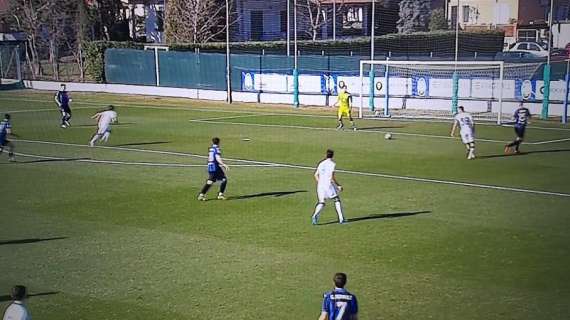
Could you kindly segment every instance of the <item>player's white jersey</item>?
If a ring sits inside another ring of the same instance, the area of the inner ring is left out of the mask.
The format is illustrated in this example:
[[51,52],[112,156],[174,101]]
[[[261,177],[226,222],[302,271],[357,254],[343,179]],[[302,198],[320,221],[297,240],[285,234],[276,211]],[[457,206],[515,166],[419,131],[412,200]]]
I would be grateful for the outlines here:
[[459,124],[462,141],[465,144],[474,142],[474,132],[473,128],[474,126],[474,122],[472,117],[470,113],[465,112],[461,112],[456,114],[454,118],[457,123]]
[[107,111],[101,112],[99,119],[99,123],[98,124],[100,128],[102,127],[106,127],[110,124],[115,121],[117,117],[117,113],[115,111],[109,110]]
[[332,179],[336,164],[331,159],[327,159],[320,162],[317,168],[316,172],[318,175],[317,196],[319,202],[323,202],[327,199],[332,199],[338,197],[338,193],[337,186],[334,184]]
[[473,128],[474,122],[472,117],[470,113],[465,112],[461,112],[456,114],[454,118],[458,123],[460,127],[460,131],[462,132],[467,131],[473,131]]
[[3,320],[30,320],[31,318],[30,314],[28,312],[24,306],[20,301],[16,301],[10,305],[6,310],[3,317]]
[[329,188],[332,184],[333,173],[335,169],[336,163],[330,159],[326,159],[321,161],[316,169],[316,173],[318,173],[318,188],[321,189]]

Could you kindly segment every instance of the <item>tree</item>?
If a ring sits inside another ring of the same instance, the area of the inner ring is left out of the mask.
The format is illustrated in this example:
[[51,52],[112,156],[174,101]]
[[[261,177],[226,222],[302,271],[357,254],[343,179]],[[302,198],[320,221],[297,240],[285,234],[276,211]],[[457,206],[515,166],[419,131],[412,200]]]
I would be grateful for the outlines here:
[[9,22],[12,22],[16,29],[25,33],[27,38],[26,45],[26,61],[33,77],[35,77],[43,74],[41,66],[39,54],[42,26],[42,12],[49,6],[45,1],[37,0],[11,0],[9,3],[9,9],[7,13],[7,18]]
[[26,60],[33,77],[42,76],[44,71],[40,60],[47,58],[50,62],[54,81],[59,79],[59,68],[62,55],[72,55],[80,71],[80,76],[83,81],[85,69],[82,50],[84,42],[89,40],[89,28],[93,24],[92,11],[84,1],[70,0],[10,0],[8,15],[15,30],[24,32],[27,38],[25,54]]
[[448,28],[448,24],[446,19],[445,16],[444,10],[442,8],[438,8],[434,10],[431,13],[429,24],[429,31],[443,30],[447,30]]
[[95,12],[94,27],[96,35],[94,38],[108,40],[126,40],[120,36],[116,38],[115,34],[125,34],[125,32],[117,32],[116,29],[126,26],[128,29],[128,25],[124,23],[125,18],[123,15],[123,4],[121,0],[91,0],[91,9]]
[[427,31],[428,27],[430,10],[430,0],[402,0],[400,3],[400,9],[399,14],[400,18],[397,23],[398,33],[409,33],[423,31]]
[[[303,0],[297,3],[298,11],[308,23],[308,27],[305,31],[308,36],[314,41],[316,40],[323,27],[332,22],[333,17],[332,10],[332,6],[329,1],[321,0]],[[338,0],[336,7],[336,15],[343,10],[344,0]]]
[[[225,14],[226,7],[224,0],[170,0],[168,3],[168,10],[166,18],[166,27],[165,34],[166,38],[169,43],[205,43],[215,40],[226,31]],[[233,23],[236,20],[231,18]]]

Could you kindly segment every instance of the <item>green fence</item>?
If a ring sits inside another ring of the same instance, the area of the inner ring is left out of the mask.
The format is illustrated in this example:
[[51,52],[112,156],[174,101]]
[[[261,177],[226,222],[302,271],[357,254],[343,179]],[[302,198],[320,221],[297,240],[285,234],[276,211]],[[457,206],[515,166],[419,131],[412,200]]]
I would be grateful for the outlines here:
[[[159,73],[159,85],[165,87],[204,89],[219,90],[226,90],[226,55],[217,53],[203,53],[168,51],[159,51],[158,59]],[[105,54],[105,73],[107,83],[118,84],[146,85],[153,86],[157,84],[157,72],[154,51],[147,51],[131,49],[108,49]],[[242,72],[292,74],[294,60],[292,56],[274,55],[244,54],[231,54],[231,68],[232,90],[241,90]],[[300,74],[342,73],[359,74],[359,61],[367,57],[349,56],[300,56],[298,60]]]
[[[167,87],[218,90],[223,91],[227,89],[226,78],[226,55],[219,53],[200,53],[184,51],[158,51],[159,86]],[[105,71],[107,83],[157,86],[156,58],[153,51],[148,51],[132,49],[108,49],[105,54]],[[293,56],[277,55],[247,54],[231,54],[231,73],[232,91],[242,91],[243,73],[267,74],[271,73],[292,75],[294,63]],[[355,76],[359,74],[359,64],[361,60],[366,60],[370,57],[358,56],[342,56],[304,55],[298,57],[298,68],[300,75],[319,75],[331,73],[339,75],[351,75]],[[517,66],[524,67],[530,65],[537,66],[530,78],[539,81],[543,79],[543,72],[544,64],[539,61],[528,61],[515,65],[505,62],[512,67],[505,68],[505,79],[518,79]],[[566,72],[566,61],[552,62],[550,81],[565,80]]]
[[134,50],[122,49],[107,49],[105,56],[105,71],[107,83],[142,85],[156,85],[156,78],[155,59],[153,51]]

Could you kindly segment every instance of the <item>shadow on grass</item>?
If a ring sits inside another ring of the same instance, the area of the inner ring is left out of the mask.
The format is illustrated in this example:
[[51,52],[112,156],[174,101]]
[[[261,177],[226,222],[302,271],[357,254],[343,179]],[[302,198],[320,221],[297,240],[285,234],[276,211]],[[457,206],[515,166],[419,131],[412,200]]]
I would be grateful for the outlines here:
[[285,191],[267,192],[254,194],[244,195],[240,196],[228,197],[228,200],[241,200],[253,198],[268,197],[281,197],[298,193],[303,193],[308,192],[305,190],[297,190],[293,191]]
[[[50,292],[46,292],[34,293],[28,294],[28,298],[36,297],[41,296],[45,296],[58,294],[61,292],[57,291],[48,291]],[[0,302],[7,302],[12,301],[12,299],[10,295],[3,295],[1,296],[0,297]]]
[[[402,218],[404,217],[415,216],[415,215],[431,213],[432,212],[428,210],[423,210],[425,211],[403,212],[383,214],[374,214],[366,216],[347,219],[345,223],[353,223],[361,221],[371,220],[386,219]],[[321,223],[318,225],[324,225],[335,224],[339,221],[331,221],[329,222]]]
[[532,154],[553,153],[570,152],[570,149],[555,149],[551,150],[541,150],[531,151],[521,152],[517,154],[513,153],[514,154],[500,154],[481,156],[476,157],[479,159],[486,159],[499,158],[515,156],[522,156]]
[[113,145],[117,147],[130,146],[137,146],[148,145],[167,144],[172,142],[170,141],[156,141],[152,142],[144,142],[119,144]]
[[0,240],[0,245],[9,245],[26,244],[56,240],[61,240],[69,238],[67,237],[53,237],[49,238],[31,238],[27,239],[9,240]]

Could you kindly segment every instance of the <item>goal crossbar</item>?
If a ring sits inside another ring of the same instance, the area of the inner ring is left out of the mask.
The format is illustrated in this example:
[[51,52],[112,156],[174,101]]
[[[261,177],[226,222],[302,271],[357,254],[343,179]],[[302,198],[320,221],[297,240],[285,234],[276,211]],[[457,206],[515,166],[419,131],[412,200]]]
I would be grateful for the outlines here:
[[[365,66],[386,66],[385,81],[386,85],[384,97],[385,101],[384,111],[386,116],[389,116],[388,109],[388,103],[390,96],[390,90],[388,70],[390,66],[400,66],[405,68],[409,68],[417,65],[419,69],[422,66],[440,66],[447,67],[446,69],[454,72],[453,80],[454,84],[454,89],[451,96],[452,101],[458,101],[458,94],[457,89],[459,78],[456,74],[458,69],[465,71],[486,69],[483,67],[488,66],[490,70],[495,70],[499,72],[497,80],[499,81],[497,103],[498,103],[497,124],[501,124],[501,117],[503,106],[503,91],[504,69],[505,65],[503,61],[400,61],[387,59],[387,60],[360,60],[359,75],[360,80],[359,97],[360,102],[359,109],[359,117],[363,119],[364,113],[364,99],[366,95],[370,100],[371,111],[374,111],[374,88],[369,88],[368,94],[364,92],[364,74]],[[369,77],[372,86],[374,76],[372,71]]]

